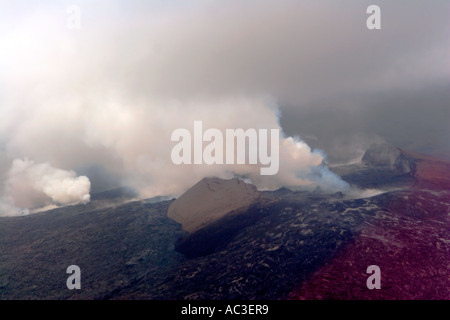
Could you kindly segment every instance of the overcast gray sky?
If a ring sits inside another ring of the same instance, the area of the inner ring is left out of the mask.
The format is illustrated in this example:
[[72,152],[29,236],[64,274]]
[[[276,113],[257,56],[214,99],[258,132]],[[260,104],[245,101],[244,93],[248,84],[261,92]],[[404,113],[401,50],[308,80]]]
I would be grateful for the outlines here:
[[[310,147],[323,149],[330,162],[342,162],[357,159],[371,142],[387,141],[401,147],[450,159],[450,132],[448,124],[450,113],[450,18],[450,2],[446,0],[344,1],[320,0],[292,1],[288,0],[158,1],[117,0],[91,1],[86,0],[66,1],[0,1],[0,174],[4,180],[10,179],[14,159],[29,159],[25,166],[47,163],[56,168],[89,176],[94,190],[104,189],[133,181],[137,189],[145,189],[147,194],[167,192],[170,187],[160,189],[143,187],[177,179],[181,173],[166,165],[170,132],[176,127],[186,127],[199,118],[207,121],[209,126],[223,128],[230,126],[276,127],[278,120],[286,137],[299,135]],[[367,7],[373,3],[381,7],[381,30],[366,29]],[[67,24],[72,15],[66,11],[74,3],[80,10],[80,29],[70,29]],[[209,169],[192,173],[189,179],[180,185],[184,188],[205,174],[221,174]],[[319,153],[309,149],[304,165],[309,168]]]

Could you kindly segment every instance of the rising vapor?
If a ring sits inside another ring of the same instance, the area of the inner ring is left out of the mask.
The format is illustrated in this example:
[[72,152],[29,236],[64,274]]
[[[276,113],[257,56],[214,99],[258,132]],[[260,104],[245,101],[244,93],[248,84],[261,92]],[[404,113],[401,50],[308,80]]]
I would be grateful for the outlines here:
[[28,213],[30,209],[35,209],[53,204],[60,205],[86,203],[90,201],[90,180],[85,176],[77,176],[75,172],[54,168],[50,164],[46,163],[35,164],[32,160],[26,159],[15,159],[8,173],[3,197],[2,206],[7,215]]
[[[240,26],[266,25],[265,14],[277,7],[267,2],[263,7],[246,15],[238,15],[241,5],[232,5],[224,12],[219,5],[212,5],[210,15],[194,6],[182,11],[169,9],[149,10],[124,24],[121,20],[100,20],[95,23],[84,23],[79,31],[68,30],[59,15],[66,12],[57,7],[25,13],[16,21],[7,21],[15,27],[0,39],[0,61],[9,61],[3,66],[9,81],[3,83],[0,112],[0,174],[5,181],[1,189],[2,207],[31,208],[53,204],[83,203],[88,202],[91,184],[101,191],[102,185],[87,174],[94,168],[102,168],[102,173],[115,181],[115,186],[131,186],[143,197],[162,195],[179,195],[205,176],[216,176],[221,178],[242,177],[253,183],[260,189],[272,189],[282,187],[296,187],[312,190],[318,187],[325,191],[346,190],[349,186],[324,166],[325,154],[321,151],[311,149],[300,137],[288,137],[280,126],[280,114],[276,91],[281,71],[286,71],[290,61],[298,61],[297,57],[277,58],[278,68],[273,69],[272,57],[276,47],[287,45],[284,40],[279,44],[278,32],[291,32],[285,21],[297,22],[299,18],[284,6],[278,7],[264,32],[247,28],[244,33],[230,26],[233,16]],[[201,120],[206,128],[216,128],[224,132],[229,128],[280,129],[280,167],[276,176],[261,176],[258,165],[174,165],[171,161],[171,133],[178,128],[190,128],[195,120]],[[83,13],[102,12],[102,8],[82,2]],[[287,77],[281,81],[293,85],[300,79]],[[307,24],[313,23],[306,15],[301,14]],[[262,60],[257,65],[253,63],[255,56]]]
[[[118,101],[114,104],[88,110],[81,105],[72,109],[70,118],[62,116],[62,111],[42,107],[30,126],[18,124],[15,137],[34,136],[33,143],[23,140],[10,139],[10,150],[41,159],[46,156],[61,166],[81,168],[88,163],[94,163],[120,178],[120,185],[130,186],[138,191],[142,197],[161,195],[179,195],[205,176],[216,176],[221,178],[242,177],[253,183],[260,189],[273,189],[281,187],[299,187],[310,190],[318,187],[326,191],[346,190],[349,186],[326,168],[323,163],[325,156],[321,151],[313,150],[298,138],[286,137],[283,133],[280,138],[280,170],[275,176],[260,176],[260,165],[173,165],[170,155],[174,143],[169,139],[174,128],[190,127],[195,119],[202,119],[206,127],[219,129],[224,132],[228,128],[280,128],[277,107],[272,99],[265,97],[235,97],[218,99],[199,99],[188,102],[159,101],[141,106],[128,106]],[[36,164],[30,160],[14,159],[6,177],[5,197],[18,208],[32,208],[52,204],[86,203],[89,199],[90,181],[86,176],[79,176],[74,172],[54,168],[47,163]],[[61,112],[60,123],[49,128],[47,117],[48,112]],[[34,147],[36,142],[47,143],[45,153]],[[61,144],[73,145],[75,149],[59,149]]]

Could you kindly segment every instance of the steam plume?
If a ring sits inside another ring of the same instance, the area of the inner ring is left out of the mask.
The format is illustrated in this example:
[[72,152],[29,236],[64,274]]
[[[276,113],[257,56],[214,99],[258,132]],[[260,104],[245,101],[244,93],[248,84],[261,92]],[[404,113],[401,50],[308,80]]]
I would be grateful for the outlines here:
[[61,205],[79,203],[87,203],[90,199],[90,182],[88,178],[84,176],[77,176],[74,172],[55,168],[47,163],[36,164],[32,161],[27,159],[15,159],[12,163],[5,185],[5,191],[3,205],[9,207],[8,214],[17,213],[24,209],[36,208],[52,204],[57,204]]

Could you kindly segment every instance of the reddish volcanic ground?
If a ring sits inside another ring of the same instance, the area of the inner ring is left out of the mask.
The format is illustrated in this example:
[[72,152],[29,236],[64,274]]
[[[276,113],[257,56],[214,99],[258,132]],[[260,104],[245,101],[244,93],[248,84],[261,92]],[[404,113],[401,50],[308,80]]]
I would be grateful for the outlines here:
[[[150,199],[122,202],[126,197],[122,191],[113,191],[96,195],[89,204],[69,206],[22,217],[1,217],[0,222],[0,296],[6,299],[93,299],[222,300],[328,299],[347,300],[420,300],[437,299],[450,300],[450,163],[407,151],[388,145],[377,145],[367,150],[360,163],[332,168],[352,186],[354,192],[329,194],[319,191],[291,190],[287,188],[259,191],[253,186],[236,179],[205,178],[175,200],[162,201]],[[66,290],[66,267],[74,263],[82,265],[83,290]],[[373,265],[379,266],[381,275],[381,289],[368,289],[366,282],[374,276],[366,270]]]
[[[449,233],[450,191],[450,163],[414,156],[416,163],[414,175],[417,182],[412,189],[396,192],[387,196],[381,210],[377,212],[371,221],[364,222],[357,236],[321,268],[315,272],[303,283],[289,294],[289,299],[450,299],[450,249],[448,237]],[[381,289],[367,289],[366,279],[372,274],[366,274],[367,266],[378,265],[381,271]]]

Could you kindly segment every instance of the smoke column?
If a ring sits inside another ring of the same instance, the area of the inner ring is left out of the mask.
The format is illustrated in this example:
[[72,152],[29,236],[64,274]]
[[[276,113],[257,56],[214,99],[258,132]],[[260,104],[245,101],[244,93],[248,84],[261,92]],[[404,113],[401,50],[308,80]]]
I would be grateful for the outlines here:
[[87,203],[90,199],[90,180],[85,176],[77,176],[75,172],[55,168],[47,163],[36,164],[32,161],[27,159],[15,159],[8,173],[7,179],[5,183],[5,193],[3,196],[3,204],[6,214],[22,213],[27,212],[27,209],[33,209],[53,204],[62,205],[81,203]]
[[[317,187],[327,191],[344,190],[349,187],[323,165],[325,156],[321,151],[313,150],[299,138],[285,136],[279,124],[280,113],[275,96],[263,82],[257,87],[246,83],[247,79],[261,79],[257,68],[252,65],[253,58],[264,53],[249,47],[254,43],[229,26],[239,9],[223,12],[216,7],[208,17],[194,7],[185,11],[162,9],[124,20],[113,18],[83,21],[81,30],[69,30],[64,23],[65,9],[56,7],[45,10],[19,10],[20,16],[2,23],[7,25],[0,37],[0,64],[2,68],[0,94],[0,175],[4,182],[0,187],[0,216],[12,211],[7,208],[30,209],[51,204],[58,205],[88,202],[91,187],[102,191],[102,181],[109,181],[108,185],[133,187],[143,197],[162,195],[179,195],[206,175],[227,178],[235,176],[245,177],[261,189],[272,189],[284,186],[312,190]],[[194,120],[202,120],[205,128],[216,128],[224,132],[228,128],[280,129],[280,169],[276,176],[260,176],[259,166],[241,165],[172,165],[170,154],[173,144],[170,139],[172,131],[178,128],[191,128]],[[239,17],[239,24],[259,23],[262,18],[251,15]],[[103,10],[82,2],[83,17]],[[280,28],[279,21],[284,21],[281,10],[275,15],[274,28]],[[222,55],[224,39],[233,50],[231,55]],[[264,48],[276,48],[261,41]],[[95,180],[87,174],[100,167],[94,172]],[[272,79],[271,72],[261,78]],[[228,74],[231,67],[233,75]]]

